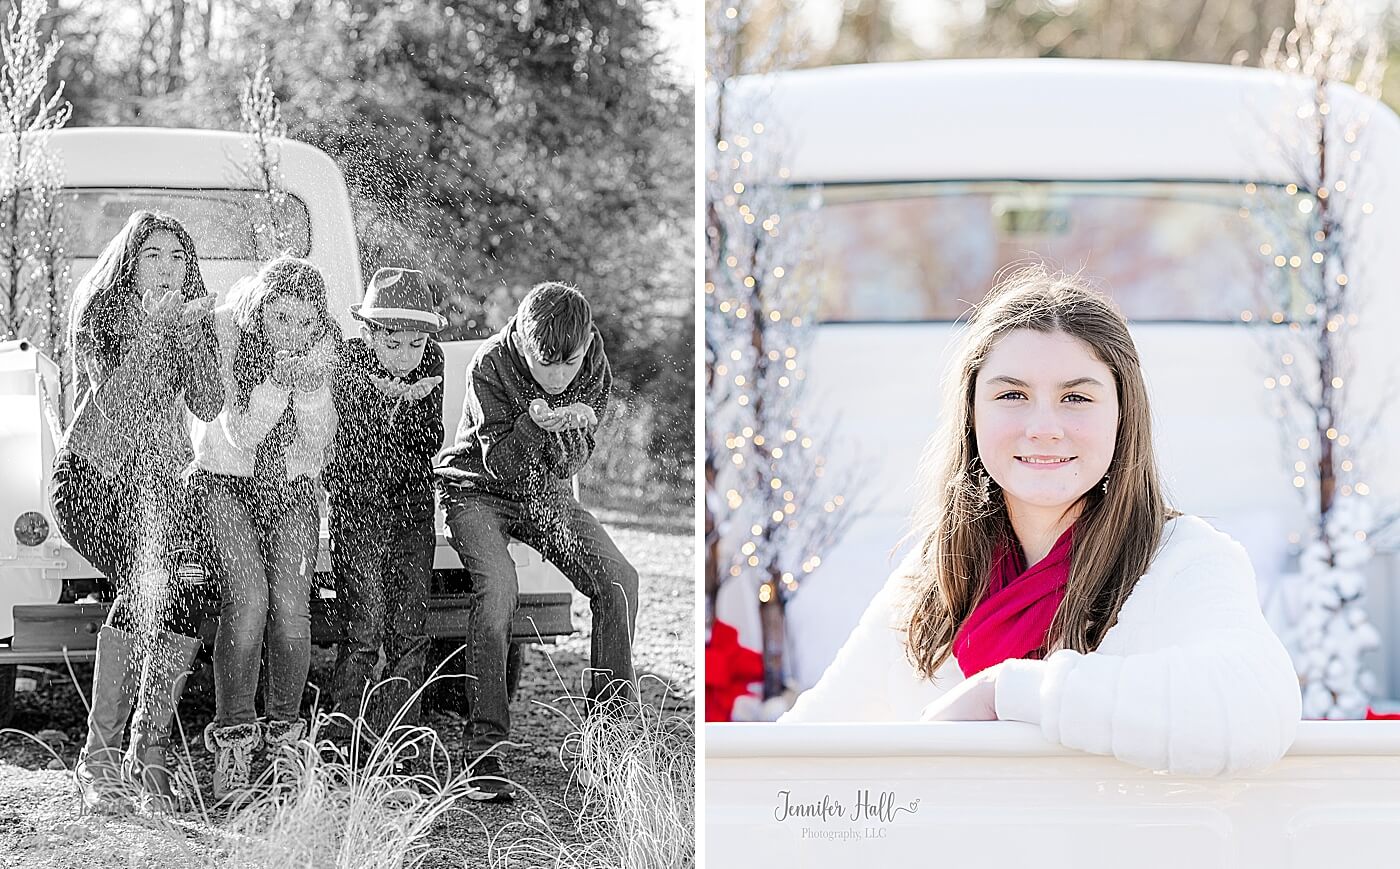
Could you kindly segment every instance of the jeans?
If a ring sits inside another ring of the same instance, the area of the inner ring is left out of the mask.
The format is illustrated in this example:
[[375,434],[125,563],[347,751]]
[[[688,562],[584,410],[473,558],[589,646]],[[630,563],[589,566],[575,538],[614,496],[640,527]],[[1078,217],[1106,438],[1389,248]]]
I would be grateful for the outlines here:
[[[427,598],[435,550],[433,502],[405,507],[382,504],[346,503],[332,497],[329,521],[332,567],[335,578],[338,610],[344,625],[345,639],[339,644],[333,682],[335,709],[353,718],[364,711],[366,718],[379,733],[422,685],[428,644],[426,632]],[[403,715],[402,724],[418,724],[420,703],[416,699]],[[383,684],[375,688],[375,672],[381,646],[385,657]],[[361,709],[367,685],[375,691],[368,709]]]
[[[193,519],[188,489],[172,472],[140,457],[121,476],[105,477],[84,457],[65,449],[57,454],[52,476],[51,498],[54,516],[66,542],[109,580],[107,592],[116,591],[106,624],[126,631],[146,635],[158,628],[193,637],[198,631],[196,621],[200,590],[181,585],[173,571],[182,554],[198,548],[192,538]],[[162,587],[153,587],[148,578],[162,574],[167,578]]]
[[299,478],[274,493],[262,492],[252,478],[197,472],[223,593],[214,652],[216,726],[223,727],[254,722],[260,664],[265,643],[268,681],[265,693],[265,716],[271,721],[292,721],[298,718],[310,662],[310,591],[318,545],[318,518],[315,484],[308,478]]
[[465,661],[468,675],[466,686],[470,708],[467,730],[468,751],[478,755],[508,737],[510,727],[506,667],[511,621],[518,602],[518,583],[514,563],[506,545],[511,535],[539,551],[590,601],[593,619],[590,655],[593,675],[589,696],[619,693],[629,697],[636,692],[631,650],[638,602],[639,576],[592,514],[562,495],[521,502],[482,492],[447,489],[444,494],[449,538],[470,578],[473,607]]

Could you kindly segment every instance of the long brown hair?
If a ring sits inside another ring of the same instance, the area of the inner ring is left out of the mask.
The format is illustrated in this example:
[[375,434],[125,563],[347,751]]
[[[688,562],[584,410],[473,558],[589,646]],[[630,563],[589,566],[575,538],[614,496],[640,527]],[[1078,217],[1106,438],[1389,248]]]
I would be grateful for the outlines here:
[[[119,364],[131,334],[123,334],[124,325],[129,329],[135,324],[123,324],[125,314],[139,309],[141,300],[134,297],[134,281],[141,248],[154,232],[165,230],[176,236],[186,255],[186,271],[181,290],[187,301],[207,295],[193,239],[181,223],[171,215],[139,209],[133,213],[100,253],[92,268],[83,276],[75,288],[70,304],[68,323],[68,347],[78,349],[79,335],[90,329],[96,342],[95,349],[110,367]],[[84,389],[85,371],[81,368],[80,353],[73,353],[75,382],[80,392]],[[205,339],[213,341],[212,327],[206,321],[203,327],[208,333]]]
[[1148,397],[1137,353],[1125,320],[1109,301],[1077,277],[1032,264],[1006,274],[972,314],[946,384],[945,421],[925,452],[925,492],[916,511],[911,537],[919,541],[919,562],[907,602],[908,655],[923,677],[930,678],[952,653],[952,641],[986,592],[993,555],[998,546],[1015,541],[1004,499],[995,491],[985,504],[973,423],[975,380],[996,341],[1015,329],[1066,334],[1083,342],[1114,374],[1120,414],[1106,493],[1096,484],[1082,497],[1083,510],[1076,523],[1066,595],[1048,631],[1046,653],[1065,647],[1088,653],[1097,647],[1158,548],[1164,523],[1174,514],[1166,504],[1152,444]]

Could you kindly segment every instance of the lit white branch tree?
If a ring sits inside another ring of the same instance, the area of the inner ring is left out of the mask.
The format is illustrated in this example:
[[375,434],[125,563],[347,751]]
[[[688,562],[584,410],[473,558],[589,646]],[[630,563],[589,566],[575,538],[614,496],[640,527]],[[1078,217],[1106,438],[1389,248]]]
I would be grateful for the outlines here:
[[707,403],[706,456],[707,598],[712,607],[721,583],[736,582],[752,592],[761,620],[765,700],[782,694],[786,603],[805,577],[820,567],[822,554],[840,537],[850,516],[850,473],[828,473],[817,445],[824,435],[813,426],[833,427],[804,413],[800,402],[806,351],[813,333],[817,300],[811,288],[793,276],[810,251],[811,234],[802,213],[806,208],[783,183],[781,136],[763,116],[763,98],[738,80],[741,75],[775,69],[771,51],[741,44],[750,4],[736,0],[710,0],[708,4],[705,324]]
[[67,257],[64,250],[62,168],[49,146],[49,136],[66,124],[72,108],[62,97],[62,81],[50,90],[49,77],[61,43],[45,39],[39,24],[48,9],[47,0],[14,0],[0,32],[0,143],[0,260],[1,336],[28,338],[61,363],[62,318],[69,288]]
[[[1374,676],[1362,666],[1361,655],[1379,644],[1379,636],[1367,620],[1364,603],[1371,540],[1392,521],[1370,509],[1360,450],[1373,430],[1377,407],[1368,407],[1354,388],[1357,358],[1354,338],[1366,295],[1392,292],[1394,288],[1368,282],[1359,248],[1359,228],[1374,209],[1367,195],[1362,141],[1368,119],[1367,99],[1378,97],[1385,45],[1357,16],[1354,3],[1328,0],[1297,0],[1294,29],[1276,32],[1261,65],[1304,80],[1295,114],[1280,124],[1278,143],[1294,180],[1281,191],[1250,185],[1248,214],[1262,229],[1259,251],[1266,260],[1262,317],[1246,311],[1245,320],[1257,319],[1272,359],[1282,367],[1263,383],[1275,396],[1294,485],[1304,497],[1311,526],[1301,543],[1301,615],[1285,636],[1302,682],[1304,718],[1361,718],[1376,687]],[[1348,84],[1363,98],[1346,92]]]

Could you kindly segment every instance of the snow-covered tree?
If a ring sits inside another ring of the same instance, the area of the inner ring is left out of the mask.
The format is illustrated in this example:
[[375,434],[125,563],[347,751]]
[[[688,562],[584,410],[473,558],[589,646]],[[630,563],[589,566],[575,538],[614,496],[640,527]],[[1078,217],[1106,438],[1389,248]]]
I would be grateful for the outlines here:
[[796,268],[811,252],[811,231],[803,213],[809,209],[784,183],[782,133],[766,115],[762,87],[744,83],[741,75],[774,69],[772,54],[741,45],[747,3],[713,1],[708,4],[705,318],[707,404],[706,457],[707,597],[712,606],[721,584],[735,581],[751,591],[761,619],[765,699],[782,694],[786,602],[807,575],[820,568],[822,553],[838,539],[850,514],[850,474],[828,472],[817,446],[831,426],[805,411],[801,401],[806,353],[814,328],[817,300],[811,286],[798,278]]
[[1392,291],[1367,279],[1357,231],[1374,209],[1368,197],[1362,142],[1368,118],[1367,101],[1379,96],[1384,44],[1349,1],[1297,0],[1293,30],[1277,32],[1262,59],[1263,67],[1287,74],[1301,97],[1277,127],[1279,148],[1293,178],[1282,190],[1249,184],[1248,215],[1261,229],[1260,255],[1266,259],[1259,317],[1247,311],[1243,318],[1255,321],[1278,370],[1263,381],[1275,398],[1292,481],[1305,500],[1311,526],[1300,543],[1301,598],[1298,619],[1284,633],[1301,679],[1305,718],[1355,718],[1363,716],[1377,683],[1362,665],[1362,654],[1377,647],[1380,637],[1367,620],[1364,603],[1371,539],[1386,523],[1366,501],[1371,491],[1363,475],[1361,447],[1374,427],[1366,421],[1375,414],[1354,388],[1357,357],[1354,339],[1366,296]]

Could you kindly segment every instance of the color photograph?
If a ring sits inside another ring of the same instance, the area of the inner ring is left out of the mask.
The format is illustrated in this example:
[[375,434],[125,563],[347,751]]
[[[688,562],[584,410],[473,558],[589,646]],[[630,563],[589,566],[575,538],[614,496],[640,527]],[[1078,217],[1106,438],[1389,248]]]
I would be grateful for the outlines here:
[[1400,467],[1393,458],[1397,256],[1391,223],[1400,208],[1394,54],[1400,23],[1389,4],[1338,2],[981,2],[721,0],[706,6],[705,240],[705,857],[712,866],[785,860],[807,866],[950,864],[1076,866],[1090,853],[1103,864],[1261,866],[1345,859],[1387,861],[1400,765],[1400,567]]

